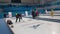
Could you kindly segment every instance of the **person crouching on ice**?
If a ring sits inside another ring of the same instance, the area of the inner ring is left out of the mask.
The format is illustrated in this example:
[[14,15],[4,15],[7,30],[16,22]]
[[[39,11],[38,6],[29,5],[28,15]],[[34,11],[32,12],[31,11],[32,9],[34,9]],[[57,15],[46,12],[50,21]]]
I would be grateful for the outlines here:
[[13,25],[11,24],[13,24],[11,20],[7,20],[7,23],[9,26],[10,24],[13,29]]

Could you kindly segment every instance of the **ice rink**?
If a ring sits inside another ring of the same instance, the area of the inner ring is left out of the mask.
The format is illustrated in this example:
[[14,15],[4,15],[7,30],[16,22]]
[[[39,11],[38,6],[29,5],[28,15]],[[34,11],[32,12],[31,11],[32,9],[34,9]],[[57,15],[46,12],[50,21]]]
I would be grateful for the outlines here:
[[23,21],[22,19],[21,22],[17,21],[19,22],[15,22],[16,17],[15,19],[15,17],[10,18],[6,18],[7,21],[9,19],[12,20],[14,28],[12,28],[9,26],[12,30],[14,33],[15,34],[60,34],[60,17],[59,19],[60,16],[53,16],[55,17],[47,16],[39,16],[39,18],[33,19],[30,17],[23,17]]

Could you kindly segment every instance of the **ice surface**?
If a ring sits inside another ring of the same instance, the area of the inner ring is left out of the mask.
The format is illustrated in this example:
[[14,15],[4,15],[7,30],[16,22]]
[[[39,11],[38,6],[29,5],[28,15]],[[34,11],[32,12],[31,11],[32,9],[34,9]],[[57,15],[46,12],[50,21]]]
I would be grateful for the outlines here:
[[[12,20],[14,28],[11,28],[12,30],[15,34],[60,34],[60,23],[57,23],[57,22],[44,21],[44,20],[36,20],[37,19],[25,18],[23,17],[23,20],[21,20],[21,22],[18,21],[18,22],[15,22],[15,18],[14,17],[13,18],[8,18],[6,19],[7,21],[8,19]],[[37,28],[35,29],[30,27],[36,27],[37,26]],[[44,18],[47,18],[47,17],[50,18],[50,17],[46,16],[46,17],[44,17]],[[43,18],[43,16],[39,16]],[[52,18],[51,18],[52,19]],[[24,21],[23,21],[24,20]]]

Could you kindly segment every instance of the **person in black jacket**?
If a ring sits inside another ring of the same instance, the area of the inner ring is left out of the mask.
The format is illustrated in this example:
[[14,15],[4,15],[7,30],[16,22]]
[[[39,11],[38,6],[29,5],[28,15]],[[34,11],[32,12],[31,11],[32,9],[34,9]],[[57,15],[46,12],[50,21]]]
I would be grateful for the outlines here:
[[22,20],[22,14],[19,14],[19,23],[21,18]]
[[4,18],[6,18],[7,14],[4,14]]
[[16,23],[19,18],[19,14],[17,14],[16,17]]
[[36,15],[33,9],[32,11],[32,15],[33,19],[34,19]]
[[22,14],[17,14],[16,17],[16,23],[19,18],[19,23],[21,18],[22,20]]

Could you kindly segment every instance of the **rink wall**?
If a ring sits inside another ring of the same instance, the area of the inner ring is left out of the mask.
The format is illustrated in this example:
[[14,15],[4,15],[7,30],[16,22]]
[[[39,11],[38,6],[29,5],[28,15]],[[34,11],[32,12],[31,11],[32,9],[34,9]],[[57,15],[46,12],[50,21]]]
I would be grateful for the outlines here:
[[[57,10],[53,12],[56,14],[60,14],[60,10]],[[47,12],[50,13],[50,11]]]

